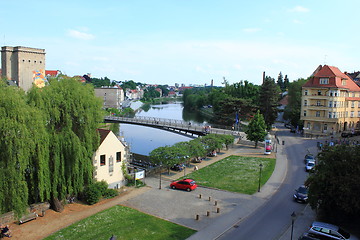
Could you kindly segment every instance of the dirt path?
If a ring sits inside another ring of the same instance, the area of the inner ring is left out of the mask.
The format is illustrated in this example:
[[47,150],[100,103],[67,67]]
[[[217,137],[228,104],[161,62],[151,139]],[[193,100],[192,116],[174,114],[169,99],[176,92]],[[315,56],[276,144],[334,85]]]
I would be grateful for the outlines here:
[[[19,225],[13,223],[9,225],[12,232],[12,239],[27,240],[35,240],[42,239],[80,220],[128,200],[149,190],[150,186],[137,189],[131,188],[125,188],[123,192],[118,196],[112,199],[105,200],[90,206],[77,203],[66,205],[63,212],[59,213],[52,210],[46,211],[45,217],[40,217],[35,220]],[[214,157],[212,157],[207,161],[195,165],[201,168],[231,155],[237,155],[259,157],[271,157],[275,158],[275,154],[267,155],[263,155],[263,148],[258,148],[256,149],[252,146],[237,144],[233,147]],[[175,179],[180,177],[184,173],[180,172],[171,177]]]

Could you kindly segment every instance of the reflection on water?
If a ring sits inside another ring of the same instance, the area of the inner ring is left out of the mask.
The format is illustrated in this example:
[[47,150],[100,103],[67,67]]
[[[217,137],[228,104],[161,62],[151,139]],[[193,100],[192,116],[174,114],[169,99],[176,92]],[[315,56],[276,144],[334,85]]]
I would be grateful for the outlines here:
[[191,140],[191,138],[178,134],[167,131],[161,130],[154,128],[141,126],[137,125],[127,124],[120,124],[120,135],[124,136],[125,140],[130,146],[130,151],[139,154],[144,155],[148,155],[154,149],[162,146],[166,146],[166,145],[170,146],[178,142],[187,141]]

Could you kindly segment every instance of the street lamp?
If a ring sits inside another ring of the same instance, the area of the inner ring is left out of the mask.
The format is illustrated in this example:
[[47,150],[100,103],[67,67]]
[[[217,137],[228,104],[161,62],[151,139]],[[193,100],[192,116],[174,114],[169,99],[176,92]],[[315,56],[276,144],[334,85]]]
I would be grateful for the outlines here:
[[292,212],[291,217],[292,222],[291,229],[291,240],[293,239],[293,232],[294,222],[296,218],[296,216],[295,212]]
[[259,166],[260,170],[259,168],[260,172],[259,170],[259,181],[258,188],[258,192],[260,192],[261,178],[261,174],[263,165],[260,163]]

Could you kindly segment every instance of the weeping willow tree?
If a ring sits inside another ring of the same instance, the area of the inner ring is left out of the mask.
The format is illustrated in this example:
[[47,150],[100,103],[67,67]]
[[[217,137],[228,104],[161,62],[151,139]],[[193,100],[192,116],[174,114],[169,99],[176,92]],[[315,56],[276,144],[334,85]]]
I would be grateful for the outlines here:
[[63,199],[69,194],[77,194],[83,190],[84,186],[88,185],[92,180],[93,172],[92,155],[98,146],[99,140],[96,130],[102,116],[100,99],[95,97],[93,87],[80,83],[77,79],[61,76],[61,79],[51,79],[50,85],[41,89],[33,88],[28,94],[29,104],[44,112],[46,121],[46,126],[49,136],[49,167],[51,175],[47,183],[51,185],[50,194],[50,202],[55,210],[61,211],[61,206],[58,201]]
[[50,185],[48,181],[49,175],[48,157],[49,157],[48,147],[49,141],[42,112],[29,106],[26,101],[26,95],[20,88],[7,86],[3,81],[0,84],[0,183],[0,212],[14,211],[19,216],[23,214],[30,201],[31,202],[47,200],[50,195]]

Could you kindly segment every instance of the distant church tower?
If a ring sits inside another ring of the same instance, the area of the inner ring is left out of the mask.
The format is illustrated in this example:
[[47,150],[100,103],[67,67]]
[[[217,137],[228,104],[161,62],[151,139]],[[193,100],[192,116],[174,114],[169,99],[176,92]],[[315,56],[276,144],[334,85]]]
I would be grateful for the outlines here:
[[20,46],[14,47],[5,46],[1,48],[1,59],[2,77],[5,77],[9,80],[13,81],[16,85],[26,91],[27,91],[32,87],[33,81],[36,85],[38,81],[45,80],[45,49],[41,49],[24,47]]

